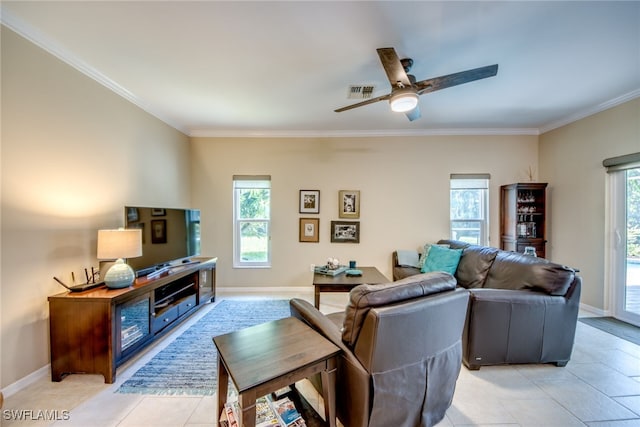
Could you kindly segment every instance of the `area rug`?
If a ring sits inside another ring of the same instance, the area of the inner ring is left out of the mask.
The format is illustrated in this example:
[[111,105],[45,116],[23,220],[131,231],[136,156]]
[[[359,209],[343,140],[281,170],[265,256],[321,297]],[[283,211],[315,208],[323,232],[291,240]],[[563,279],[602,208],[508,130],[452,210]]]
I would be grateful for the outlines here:
[[588,325],[609,333],[633,343],[640,345],[640,328],[612,317],[583,317],[578,320]]
[[155,356],[120,386],[117,392],[122,393],[165,395],[214,395],[217,384],[217,352],[212,340],[213,337],[247,327],[290,316],[289,300],[223,300]]

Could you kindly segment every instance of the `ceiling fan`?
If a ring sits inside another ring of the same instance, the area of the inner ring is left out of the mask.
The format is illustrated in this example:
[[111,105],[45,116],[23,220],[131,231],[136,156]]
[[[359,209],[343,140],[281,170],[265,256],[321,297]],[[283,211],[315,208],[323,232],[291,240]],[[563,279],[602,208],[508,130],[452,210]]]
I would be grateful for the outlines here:
[[334,110],[336,112],[340,112],[385,100],[389,100],[392,111],[404,112],[411,122],[421,117],[418,101],[419,95],[493,76],[497,75],[498,64],[473,69],[420,81],[408,73],[413,65],[413,60],[409,58],[399,59],[394,48],[379,48],[377,51],[392,88],[391,93]]

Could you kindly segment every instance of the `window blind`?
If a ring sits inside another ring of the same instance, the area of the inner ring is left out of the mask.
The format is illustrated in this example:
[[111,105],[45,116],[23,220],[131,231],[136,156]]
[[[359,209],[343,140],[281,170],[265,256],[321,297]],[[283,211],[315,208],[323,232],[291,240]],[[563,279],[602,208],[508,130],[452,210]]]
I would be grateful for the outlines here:
[[603,166],[607,169],[607,173],[624,170],[637,168],[640,167],[640,152],[609,158],[603,160]]

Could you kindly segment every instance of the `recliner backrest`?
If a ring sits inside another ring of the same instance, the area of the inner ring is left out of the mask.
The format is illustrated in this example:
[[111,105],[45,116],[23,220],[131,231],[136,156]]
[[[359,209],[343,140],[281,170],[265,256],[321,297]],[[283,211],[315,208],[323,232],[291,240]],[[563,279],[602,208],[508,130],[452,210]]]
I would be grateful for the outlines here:
[[371,285],[365,284],[357,286],[351,290],[348,304],[345,311],[345,318],[342,333],[342,339],[348,346],[353,346],[358,338],[364,319],[370,309],[374,307],[380,307],[433,294],[455,289],[457,280],[450,274],[443,272],[432,272],[415,275],[395,282],[383,284]]

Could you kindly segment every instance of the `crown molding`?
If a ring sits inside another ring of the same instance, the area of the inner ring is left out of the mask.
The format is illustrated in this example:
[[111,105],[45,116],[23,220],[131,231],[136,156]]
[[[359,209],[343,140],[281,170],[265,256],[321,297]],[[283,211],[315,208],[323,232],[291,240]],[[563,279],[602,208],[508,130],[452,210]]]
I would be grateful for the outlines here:
[[593,107],[576,113],[554,122],[552,122],[540,127],[539,132],[542,134],[569,124],[590,116],[617,106],[639,97],[640,97],[640,88],[633,91],[597,105]]
[[238,130],[205,130],[207,129],[194,130],[188,133],[189,137],[232,138],[333,138],[366,137],[411,137],[434,136],[461,136],[470,135],[474,136],[485,135],[539,135],[538,129],[532,128],[511,128],[507,129],[493,128],[475,128],[471,129],[432,129],[410,130],[403,129],[383,130],[354,130],[350,131],[342,130],[338,131],[322,130],[303,131],[299,130],[250,131]]

